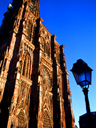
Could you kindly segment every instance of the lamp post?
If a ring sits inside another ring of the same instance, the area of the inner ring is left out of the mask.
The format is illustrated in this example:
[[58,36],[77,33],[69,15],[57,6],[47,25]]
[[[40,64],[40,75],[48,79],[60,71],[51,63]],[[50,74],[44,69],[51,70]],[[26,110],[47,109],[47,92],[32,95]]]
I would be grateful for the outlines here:
[[88,97],[88,90],[89,86],[91,83],[91,74],[92,70],[82,59],[78,59],[80,60],[77,60],[77,62],[73,64],[73,68],[71,70],[75,78],[77,84],[80,85],[80,86],[83,90],[85,96],[86,108],[88,120],[88,126],[89,128],[93,128],[92,119],[90,111],[90,107]]

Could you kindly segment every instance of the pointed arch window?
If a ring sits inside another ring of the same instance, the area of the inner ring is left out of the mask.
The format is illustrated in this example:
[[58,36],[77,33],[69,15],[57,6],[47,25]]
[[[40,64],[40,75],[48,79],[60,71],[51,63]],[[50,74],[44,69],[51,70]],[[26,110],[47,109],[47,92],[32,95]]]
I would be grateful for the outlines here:
[[11,124],[11,128],[14,128],[14,126],[15,125]]
[[28,32],[28,40],[30,41],[31,40],[32,32],[32,28],[33,26],[30,20],[29,19],[28,25],[28,29],[27,34]]
[[29,54],[26,54],[24,57],[23,69],[22,74],[23,75],[27,77],[29,79],[31,79],[31,58]]
[[48,42],[45,44],[45,51],[50,58],[50,46]]
[[4,72],[6,61],[6,59],[4,59],[5,53],[5,52],[4,50],[1,54],[0,52],[0,73],[2,69]]

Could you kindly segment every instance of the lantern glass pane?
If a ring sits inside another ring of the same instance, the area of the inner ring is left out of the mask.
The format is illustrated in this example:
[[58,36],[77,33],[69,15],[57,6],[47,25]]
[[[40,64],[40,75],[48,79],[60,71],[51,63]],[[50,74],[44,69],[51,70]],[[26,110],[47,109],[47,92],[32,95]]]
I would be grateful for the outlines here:
[[78,73],[73,73],[76,80],[77,84],[81,84],[80,83],[85,81],[85,73],[81,73],[77,74]]
[[90,71],[86,71],[86,79],[91,85],[91,72]]

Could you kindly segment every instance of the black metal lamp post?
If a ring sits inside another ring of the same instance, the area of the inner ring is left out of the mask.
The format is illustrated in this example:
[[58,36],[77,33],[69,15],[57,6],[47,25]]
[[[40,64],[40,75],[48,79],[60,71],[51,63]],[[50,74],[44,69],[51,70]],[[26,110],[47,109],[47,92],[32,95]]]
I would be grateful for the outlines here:
[[73,64],[73,68],[71,70],[73,74],[78,85],[80,85],[83,90],[85,96],[86,108],[88,119],[88,124],[89,128],[93,128],[92,119],[90,111],[90,107],[88,97],[88,90],[89,86],[91,83],[91,74],[92,70],[82,59],[78,59],[80,60],[77,60],[77,62]]

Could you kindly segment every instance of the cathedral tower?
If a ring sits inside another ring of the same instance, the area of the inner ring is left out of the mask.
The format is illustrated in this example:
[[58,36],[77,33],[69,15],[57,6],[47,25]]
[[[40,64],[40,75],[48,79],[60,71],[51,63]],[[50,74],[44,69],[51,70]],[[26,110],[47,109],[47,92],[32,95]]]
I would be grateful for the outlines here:
[[64,45],[60,46],[56,40],[56,36],[51,34],[48,30],[43,24],[43,19],[39,17],[39,10],[40,0],[13,0],[13,3],[8,6],[8,11],[4,15],[4,19],[0,28],[0,128],[58,128],[74,128],[74,122],[70,95],[71,97],[70,87],[69,89],[68,73],[66,67],[66,62],[64,52]]

